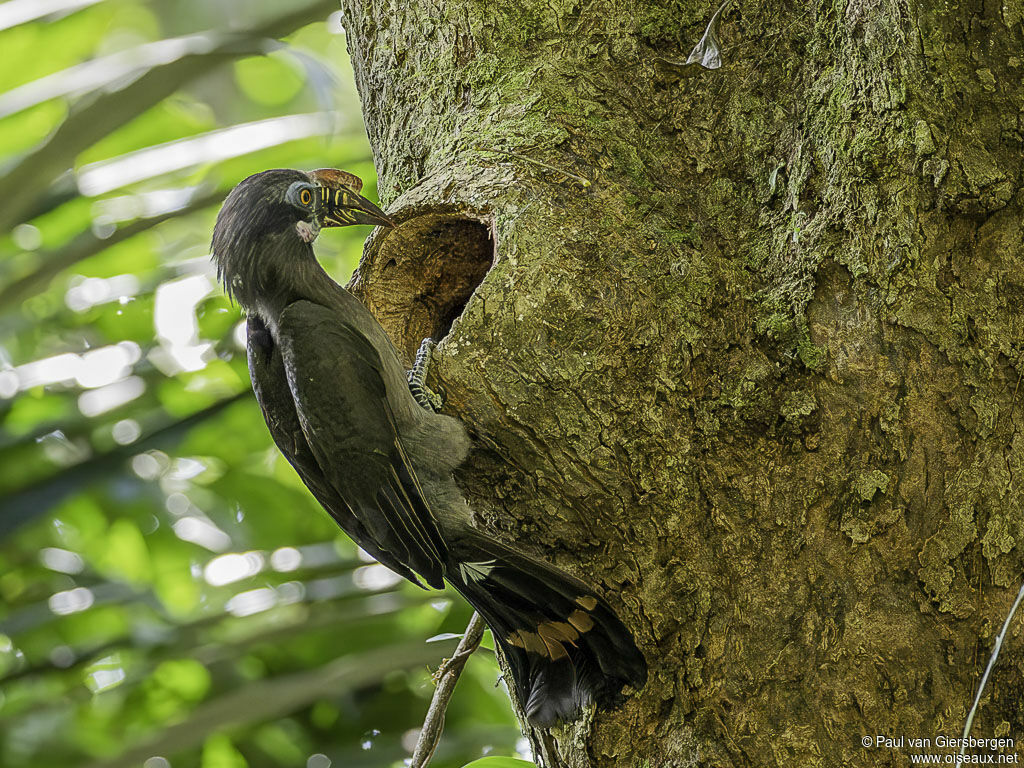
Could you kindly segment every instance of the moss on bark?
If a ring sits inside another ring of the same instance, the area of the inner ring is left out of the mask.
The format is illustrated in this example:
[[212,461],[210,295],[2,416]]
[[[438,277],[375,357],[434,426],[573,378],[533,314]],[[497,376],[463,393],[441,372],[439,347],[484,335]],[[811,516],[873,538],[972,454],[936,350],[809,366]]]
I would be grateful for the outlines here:
[[[444,339],[437,368],[451,411],[472,426],[480,446],[458,478],[481,520],[600,587],[634,630],[652,666],[650,683],[620,709],[550,736],[546,761],[574,766],[676,766],[905,765],[908,750],[861,747],[863,735],[952,736],[959,732],[991,644],[1021,580],[1024,359],[1023,35],[1021,3],[847,2],[740,4],[722,18],[725,68],[713,72],[680,67],[715,8],[689,1],[457,0],[403,4],[343,0],[348,37],[385,199],[404,224],[371,242],[357,284],[371,305],[405,306],[433,290],[416,260],[447,251],[423,217],[484,222],[491,241],[452,253],[493,251],[493,265]],[[1024,660],[1019,620],[1011,632],[974,732],[1024,737],[1019,699]],[[448,327],[435,317],[410,325],[393,311],[387,325],[404,349],[415,348],[421,328]],[[391,259],[405,272],[401,281],[378,279]]]

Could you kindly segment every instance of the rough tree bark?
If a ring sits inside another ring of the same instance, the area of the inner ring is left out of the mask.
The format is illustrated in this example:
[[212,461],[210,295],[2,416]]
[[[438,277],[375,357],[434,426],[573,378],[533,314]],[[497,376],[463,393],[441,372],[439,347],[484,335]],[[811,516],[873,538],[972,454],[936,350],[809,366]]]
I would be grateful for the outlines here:
[[[725,67],[714,72],[681,66],[716,8],[705,3],[626,0],[342,0],[346,28],[385,202],[402,224],[372,240],[353,284],[408,353],[428,334],[444,335],[435,382],[447,392],[446,410],[471,424],[481,446],[458,478],[483,524],[598,585],[634,630],[651,664],[650,683],[617,710],[549,735],[545,763],[573,766],[678,766],[907,765],[910,748],[862,747],[863,736],[958,736],[993,641],[1022,577],[1024,446],[1022,161],[1024,42],[1021,0],[738,3],[721,17]],[[974,726],[975,735],[1023,738],[1024,624],[1016,620]]]

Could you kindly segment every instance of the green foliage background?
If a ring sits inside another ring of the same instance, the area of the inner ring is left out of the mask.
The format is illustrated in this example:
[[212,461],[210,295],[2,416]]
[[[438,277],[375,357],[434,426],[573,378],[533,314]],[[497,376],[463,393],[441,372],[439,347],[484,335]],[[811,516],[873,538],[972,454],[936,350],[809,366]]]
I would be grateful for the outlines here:
[[[0,4],[0,201],[0,617],[0,765],[118,767],[401,766],[433,691],[430,674],[454,641],[425,642],[434,635],[461,632],[470,614],[461,601],[414,589],[362,560],[272,447],[249,388],[237,308],[226,302],[211,272],[207,246],[220,200],[240,178],[270,167],[341,167],[361,175],[372,198],[375,179],[334,2],[63,0],[55,4],[20,0]],[[432,765],[459,765],[485,753],[514,755],[518,735],[490,653],[481,651],[471,661],[449,710],[446,734]],[[342,283],[356,264],[367,229],[325,231],[317,251]]]

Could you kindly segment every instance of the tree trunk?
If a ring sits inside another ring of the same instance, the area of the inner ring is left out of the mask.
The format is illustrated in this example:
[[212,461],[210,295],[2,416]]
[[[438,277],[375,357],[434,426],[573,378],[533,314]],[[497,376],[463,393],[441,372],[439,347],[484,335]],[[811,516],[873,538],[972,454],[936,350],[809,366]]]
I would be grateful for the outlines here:
[[[448,411],[470,424],[480,446],[457,479],[484,525],[596,585],[633,629],[652,667],[649,683],[618,709],[535,740],[548,766],[906,766],[913,748],[861,743],[864,737],[930,738],[959,736],[990,649],[1022,579],[1024,447],[1023,192],[1024,35],[1021,0],[955,3],[932,0],[738,4],[720,16],[724,66],[717,71],[682,65],[716,8],[702,3],[625,0],[427,0],[407,3],[343,0],[346,29],[386,206],[402,224],[372,240],[353,285],[410,354],[424,335],[445,336],[435,371]],[[1022,621],[1012,624],[972,734],[1024,738]]]

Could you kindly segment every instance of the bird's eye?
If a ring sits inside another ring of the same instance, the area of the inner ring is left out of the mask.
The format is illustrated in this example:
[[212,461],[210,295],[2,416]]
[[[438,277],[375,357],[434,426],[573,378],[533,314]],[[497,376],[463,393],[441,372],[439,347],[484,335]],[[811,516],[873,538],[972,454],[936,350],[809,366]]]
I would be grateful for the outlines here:
[[297,207],[304,209],[310,209],[314,201],[314,193],[312,185],[306,182],[298,181],[290,186],[287,191],[286,198],[288,202]]

